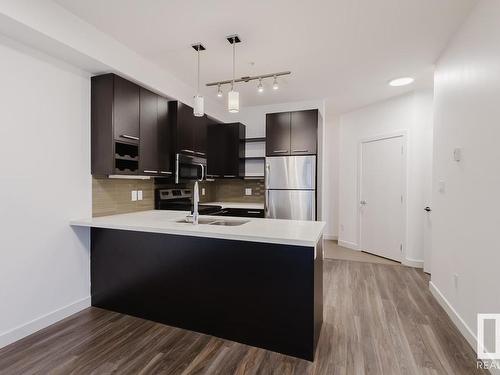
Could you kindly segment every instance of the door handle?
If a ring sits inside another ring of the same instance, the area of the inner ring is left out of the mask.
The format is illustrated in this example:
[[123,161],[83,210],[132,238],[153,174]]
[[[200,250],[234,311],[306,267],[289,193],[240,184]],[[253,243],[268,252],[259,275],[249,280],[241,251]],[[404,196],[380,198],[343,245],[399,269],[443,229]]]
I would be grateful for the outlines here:
[[423,209],[427,212],[431,212],[433,210],[431,208],[427,206],[428,207],[426,207]]
[[133,140],[139,140],[139,137],[129,135],[123,134],[121,135],[120,136],[120,137]]
[[365,200],[361,200],[360,203],[362,205],[367,205],[367,202]]

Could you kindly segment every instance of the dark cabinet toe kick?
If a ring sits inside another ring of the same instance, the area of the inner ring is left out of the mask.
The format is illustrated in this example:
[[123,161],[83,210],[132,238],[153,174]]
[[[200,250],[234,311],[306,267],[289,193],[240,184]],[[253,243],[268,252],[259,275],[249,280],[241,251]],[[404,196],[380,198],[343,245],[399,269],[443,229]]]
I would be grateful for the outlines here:
[[173,326],[208,334],[312,361],[323,320],[322,289],[322,238],[315,247],[298,246],[206,238],[97,228],[91,228],[91,283],[92,305],[98,307],[151,320]]

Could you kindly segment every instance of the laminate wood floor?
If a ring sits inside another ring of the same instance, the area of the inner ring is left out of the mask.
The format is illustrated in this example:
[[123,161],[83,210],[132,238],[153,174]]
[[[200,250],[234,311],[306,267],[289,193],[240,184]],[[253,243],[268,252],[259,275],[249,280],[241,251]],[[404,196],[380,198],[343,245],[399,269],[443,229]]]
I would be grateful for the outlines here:
[[338,260],[324,260],[324,309],[325,319],[315,359],[313,363],[257,348],[96,308],[87,309],[9,346],[0,350],[0,374],[224,374],[468,374],[485,373],[476,368],[475,354],[428,290],[428,276],[419,270],[408,267]]

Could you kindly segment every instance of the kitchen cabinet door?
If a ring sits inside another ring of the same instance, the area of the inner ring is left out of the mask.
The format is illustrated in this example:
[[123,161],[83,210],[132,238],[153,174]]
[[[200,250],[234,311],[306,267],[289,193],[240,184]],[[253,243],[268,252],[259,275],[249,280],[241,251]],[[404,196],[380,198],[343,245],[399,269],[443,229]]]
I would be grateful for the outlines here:
[[291,113],[291,146],[290,155],[312,155],[317,153],[317,141],[318,119],[318,110],[306,110],[304,111],[296,111]]
[[207,156],[207,174],[209,178],[219,178],[223,176],[225,167],[226,143],[225,134],[225,130],[224,125],[220,124],[211,124],[208,126],[207,141],[208,139]]
[[194,143],[193,147],[196,156],[206,157],[207,153],[207,135],[208,119],[206,115],[199,117],[195,117],[193,114],[193,126],[191,130],[194,134],[193,135]]
[[279,156],[290,155],[290,136],[291,132],[290,125],[290,112],[285,112],[281,113],[266,114],[266,156]]
[[136,144],[139,142],[140,125],[140,87],[137,85],[120,77],[115,75],[114,80],[114,136],[115,140],[122,142]]
[[167,177],[172,176],[172,144],[170,123],[168,120],[168,101],[166,98],[159,96],[158,99],[158,160],[159,175]]
[[139,174],[154,175],[158,175],[159,173],[158,121],[158,95],[146,89],[142,88],[140,90],[140,131],[139,154]]
[[176,140],[177,148],[176,152],[183,153],[191,155],[195,155],[195,117],[193,114],[193,110],[191,107],[179,102],[177,108],[176,134]]
[[244,155],[245,153],[245,126],[240,123],[233,123],[229,124],[210,124],[208,127],[208,155],[207,159],[208,175],[209,178],[233,178],[244,177],[245,171]]

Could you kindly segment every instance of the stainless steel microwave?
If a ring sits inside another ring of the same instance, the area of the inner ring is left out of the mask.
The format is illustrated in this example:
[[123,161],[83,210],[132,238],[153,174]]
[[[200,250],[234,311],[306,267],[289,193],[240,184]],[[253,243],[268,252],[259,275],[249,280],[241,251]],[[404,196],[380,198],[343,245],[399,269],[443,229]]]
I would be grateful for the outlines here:
[[186,181],[197,180],[201,181],[205,179],[207,163],[206,158],[177,153],[175,160],[175,183],[188,182]]

